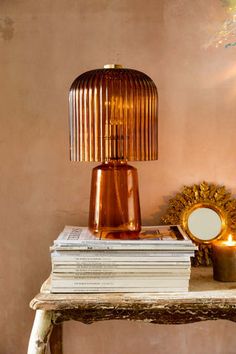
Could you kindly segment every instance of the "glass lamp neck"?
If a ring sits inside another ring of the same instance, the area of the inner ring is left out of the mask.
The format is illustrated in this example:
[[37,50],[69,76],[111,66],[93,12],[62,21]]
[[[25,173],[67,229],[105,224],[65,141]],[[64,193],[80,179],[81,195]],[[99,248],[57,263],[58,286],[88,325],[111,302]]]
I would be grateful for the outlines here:
[[127,160],[125,159],[108,159],[104,161],[103,160],[103,164],[116,165],[125,165],[127,164]]

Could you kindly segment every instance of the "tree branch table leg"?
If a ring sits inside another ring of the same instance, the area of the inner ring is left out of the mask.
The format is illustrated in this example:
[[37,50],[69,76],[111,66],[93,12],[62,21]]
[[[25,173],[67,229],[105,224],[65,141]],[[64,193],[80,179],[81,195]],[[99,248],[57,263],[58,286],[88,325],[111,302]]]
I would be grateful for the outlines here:
[[53,328],[53,324],[52,320],[53,316],[53,311],[36,310],[35,318],[29,342],[28,350],[27,354],[46,354],[47,344],[51,333]]
[[63,354],[62,336],[63,330],[62,323],[58,324],[56,324],[53,328],[49,341],[50,349],[50,353],[53,354]]

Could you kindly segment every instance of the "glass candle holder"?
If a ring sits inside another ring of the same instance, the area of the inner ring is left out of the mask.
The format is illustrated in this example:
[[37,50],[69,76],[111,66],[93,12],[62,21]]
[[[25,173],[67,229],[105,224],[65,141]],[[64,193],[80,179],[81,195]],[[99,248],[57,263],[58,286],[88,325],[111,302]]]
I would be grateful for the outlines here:
[[232,240],[232,235],[229,235],[228,240],[224,241],[217,241],[212,244],[213,262],[213,278],[218,281],[227,282],[232,282],[236,281],[236,241]]

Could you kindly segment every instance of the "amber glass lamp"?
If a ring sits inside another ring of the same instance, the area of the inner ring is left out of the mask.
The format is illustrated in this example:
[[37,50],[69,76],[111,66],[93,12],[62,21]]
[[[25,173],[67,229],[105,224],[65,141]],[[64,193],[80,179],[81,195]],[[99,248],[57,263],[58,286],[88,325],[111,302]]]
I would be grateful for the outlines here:
[[141,228],[141,220],[138,187],[137,169],[129,165],[126,161],[139,161],[156,160],[158,156],[157,139],[158,135],[157,114],[157,90],[153,81],[145,74],[139,71],[124,68],[120,65],[110,64],[98,69],[86,72],[75,79],[70,89],[69,98],[70,124],[70,157],[72,161],[78,161],[103,162],[92,170],[92,175],[89,218],[89,228],[97,236],[101,238],[137,238]]

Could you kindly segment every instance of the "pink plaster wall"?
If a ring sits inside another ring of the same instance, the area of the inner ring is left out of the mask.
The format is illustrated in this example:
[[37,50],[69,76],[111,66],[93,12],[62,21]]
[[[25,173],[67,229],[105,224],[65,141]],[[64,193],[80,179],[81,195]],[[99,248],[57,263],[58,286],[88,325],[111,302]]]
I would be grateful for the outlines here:
[[[59,0],[55,1],[13,0],[0,0],[0,119],[1,191],[0,222],[1,236],[0,259],[0,354],[24,354],[34,314],[28,307],[28,303],[50,271],[49,246],[65,224],[86,224],[88,215],[89,183],[92,164],[71,164],[68,157],[68,114],[67,97],[70,84],[78,73],[110,63],[117,62],[129,67],[144,71],[152,77],[158,86],[160,99],[160,127],[159,141],[160,159],[156,162],[138,163],[143,222],[151,224],[158,221],[166,206],[168,198],[184,185],[204,180],[224,184],[236,194],[235,120],[236,104],[236,48],[205,48],[205,44],[219,27],[226,15],[225,9],[220,0],[197,1],[181,0]],[[89,326],[71,322],[65,325],[65,353],[72,354],[142,354],[168,354],[174,352],[178,354],[232,354],[236,352],[235,324],[224,321],[180,326],[157,326],[139,323],[117,322],[100,323]]]

